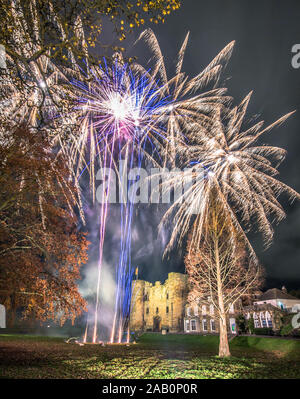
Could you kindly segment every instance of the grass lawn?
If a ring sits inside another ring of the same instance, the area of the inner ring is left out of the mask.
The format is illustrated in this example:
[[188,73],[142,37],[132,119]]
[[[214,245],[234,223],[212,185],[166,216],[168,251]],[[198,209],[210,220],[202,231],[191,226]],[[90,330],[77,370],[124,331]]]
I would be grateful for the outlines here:
[[104,347],[89,344],[84,346],[73,344],[66,344],[62,338],[53,338],[32,336],[8,335],[0,335],[0,378],[144,378],[197,378],[201,379],[216,378],[300,378],[300,341],[258,337],[236,337],[230,343],[232,358],[228,359],[221,359],[217,357],[218,349],[218,336],[166,335],[152,333],[141,336],[137,344],[128,346],[124,345],[108,345]]

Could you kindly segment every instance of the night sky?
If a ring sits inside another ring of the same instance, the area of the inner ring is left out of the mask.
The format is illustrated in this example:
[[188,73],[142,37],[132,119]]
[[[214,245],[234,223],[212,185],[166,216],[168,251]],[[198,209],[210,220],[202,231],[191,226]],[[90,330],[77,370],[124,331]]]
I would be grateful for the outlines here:
[[[187,32],[190,31],[190,39],[185,58],[183,70],[191,76],[201,71],[225,45],[234,40],[236,41],[234,52],[222,76],[223,83],[236,104],[250,91],[254,91],[248,111],[248,117],[258,116],[269,124],[284,114],[293,110],[298,110],[286,123],[263,136],[263,142],[286,149],[288,153],[286,159],[279,169],[281,180],[300,192],[300,155],[300,69],[293,69],[291,65],[291,48],[296,43],[300,43],[300,2],[296,0],[292,1],[256,0],[249,1],[237,0],[183,0],[182,8],[167,17],[165,24],[151,26],[158,38],[171,76],[176,55]],[[289,289],[300,288],[300,203],[289,204],[283,195],[282,201],[288,217],[276,227],[273,245],[267,250],[263,250],[261,236],[257,233],[253,233],[249,236],[259,258],[267,273],[266,288],[285,285]],[[134,220],[133,233],[132,264],[139,267],[139,277],[153,282],[157,280],[163,281],[171,271],[184,272],[182,251],[177,249],[172,252],[169,259],[162,260],[163,247],[168,237],[167,228],[158,236],[157,227],[164,210],[161,206],[143,206],[138,207]],[[114,271],[118,251],[119,229],[119,215],[117,207],[112,207],[107,230],[104,253],[106,261]],[[90,203],[86,193],[86,207],[88,215],[87,228],[90,232],[91,247],[89,264],[97,262],[97,208]],[[145,45],[141,43],[133,48],[132,44],[139,34],[137,30],[124,44],[128,56],[136,55],[143,66],[151,54]],[[119,42],[110,43],[109,25],[103,39],[109,43],[119,45]]]

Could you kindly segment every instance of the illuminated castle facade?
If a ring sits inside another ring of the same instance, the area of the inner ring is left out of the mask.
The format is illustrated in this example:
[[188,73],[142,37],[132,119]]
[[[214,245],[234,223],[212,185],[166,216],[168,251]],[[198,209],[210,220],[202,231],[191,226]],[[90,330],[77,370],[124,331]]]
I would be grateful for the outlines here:
[[130,319],[130,327],[132,331],[148,331],[159,332],[162,330],[169,332],[180,332],[184,330],[185,307],[187,300],[188,288],[186,275],[173,272],[168,274],[168,277],[164,284],[158,281],[153,284],[149,282],[140,280],[136,280],[133,287],[132,302],[133,304]]

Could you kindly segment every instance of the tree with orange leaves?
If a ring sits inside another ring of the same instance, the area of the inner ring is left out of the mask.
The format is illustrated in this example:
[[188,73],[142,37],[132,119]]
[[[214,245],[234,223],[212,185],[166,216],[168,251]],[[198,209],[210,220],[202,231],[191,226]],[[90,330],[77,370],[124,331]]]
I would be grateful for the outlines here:
[[0,195],[0,300],[7,306],[9,317],[9,324],[13,325],[17,309],[21,309],[24,317],[40,320],[55,319],[63,323],[67,319],[73,320],[85,310],[85,302],[78,290],[77,281],[80,277],[80,268],[87,260],[87,252],[88,244],[85,234],[78,232],[76,215],[74,209],[78,201],[78,193],[70,178],[66,159],[62,156],[54,153],[48,140],[41,130],[37,134],[23,125],[11,131],[6,130],[1,134],[0,149],[0,182],[2,189]]

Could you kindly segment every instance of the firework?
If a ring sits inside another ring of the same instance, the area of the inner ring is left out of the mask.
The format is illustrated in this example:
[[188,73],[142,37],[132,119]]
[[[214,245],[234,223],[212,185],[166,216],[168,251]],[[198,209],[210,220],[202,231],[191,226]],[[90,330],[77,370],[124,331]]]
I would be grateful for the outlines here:
[[[154,81],[149,82],[148,77],[134,75],[128,66],[117,57],[112,67],[108,67],[104,60],[105,66],[90,70],[92,78],[92,83],[73,82],[79,93],[77,111],[84,111],[81,125],[82,129],[79,138],[79,143],[75,137],[74,144],[71,150],[78,161],[77,174],[88,168],[93,182],[95,162],[99,161],[98,165],[102,167],[114,168],[116,164],[116,159],[123,160],[126,166],[132,166],[135,160],[135,166],[140,167],[144,151],[146,146],[157,147],[164,136],[164,131],[161,126],[161,111],[156,110],[163,106],[163,100],[158,96]],[[116,304],[124,297],[123,291],[127,285],[125,280],[130,268],[131,228],[133,205],[131,201],[126,205],[127,200],[121,208],[121,250],[117,275],[118,283]],[[110,178],[109,174],[107,191],[103,190],[101,201],[100,224],[100,233],[97,292],[93,339],[96,343],[102,261],[104,240],[108,208]],[[86,162],[85,156],[88,149],[89,153],[89,162]],[[115,325],[115,320],[112,335],[114,337]]]
[[[198,248],[208,219],[213,198],[217,198],[222,205],[234,230],[241,234],[254,257],[255,255],[245,233],[255,222],[263,236],[266,245],[270,245],[273,235],[273,231],[270,218],[278,222],[285,217],[285,213],[277,197],[285,191],[292,200],[300,197],[297,192],[277,179],[279,165],[285,157],[285,150],[277,147],[258,144],[260,136],[283,123],[292,113],[285,115],[267,127],[263,127],[263,120],[244,130],[243,123],[251,95],[251,92],[239,105],[228,111],[219,109],[205,124],[199,124],[198,132],[193,132],[189,138],[190,143],[186,151],[183,165],[191,167],[188,172],[190,179],[194,179],[190,188],[172,205],[164,216],[163,223],[173,214],[175,227],[166,250],[171,248],[177,240],[181,243],[193,224],[192,246]],[[180,184],[175,181],[167,181],[165,185]]]
[[[174,163],[177,151],[184,144],[186,135],[197,130],[197,123],[206,122],[220,105],[227,103],[231,98],[225,95],[227,88],[217,88],[221,71],[231,55],[234,46],[234,42],[229,43],[211,62],[206,68],[193,78],[189,78],[182,70],[184,56],[190,34],[187,35],[179,52],[174,76],[168,79],[162,53],[157,39],[152,30],[148,29],[141,34],[139,40],[144,39],[150,47],[153,56],[154,64],[152,68],[148,70],[136,63],[130,65],[124,62],[120,54],[114,54],[115,63],[109,66],[104,59],[98,67],[92,67],[82,81],[73,80],[73,84],[77,89],[74,93],[74,99],[79,105],[74,108],[74,119],[80,120],[80,130],[72,136],[73,145],[71,151],[71,157],[77,165],[79,173],[86,169],[90,171],[92,185],[95,174],[95,161],[102,158],[98,156],[106,145],[111,147],[114,140],[120,140],[123,144],[120,151],[125,152],[127,143],[133,144],[134,149],[140,148],[144,154],[151,157],[155,152],[170,163]],[[204,90],[211,83],[211,89]],[[146,150],[147,141],[150,145]]]
[[[182,71],[185,54],[189,38],[189,33],[187,34],[179,51],[176,62],[175,75],[169,79],[167,73],[165,64],[163,54],[158,41],[154,33],[151,29],[146,29],[140,36],[138,40],[144,40],[148,45],[153,55],[154,65],[152,70],[151,77],[157,79],[161,82],[160,93],[171,100],[165,111],[165,122],[168,140],[165,147],[165,162],[174,166],[176,155],[181,152],[181,148],[184,144],[186,140],[186,136],[197,131],[198,123],[204,123],[214,114],[216,107],[226,104],[231,98],[225,95],[228,89],[218,86],[222,69],[227,63],[232,53],[235,41],[233,41],[226,45],[207,67],[195,76],[191,78]],[[140,65],[135,65],[135,69],[145,71]]]
[[[1,117],[12,126],[25,122],[31,127],[49,127],[48,132],[57,138],[61,132],[56,121],[62,122],[68,114],[65,109],[68,105],[69,79],[79,73],[79,67],[76,62],[71,48],[67,50],[65,56],[71,61],[71,66],[67,67],[55,57],[55,48],[43,47],[39,25],[39,18],[35,1],[29,4],[30,10],[30,17],[26,13],[21,1],[16,0],[11,3],[10,17],[14,22],[14,29],[11,35],[12,48],[7,48],[6,59],[8,73],[4,72],[1,82]],[[56,25],[58,35],[65,37],[64,28],[61,24],[51,4],[49,4],[49,13],[52,23]],[[83,46],[85,45],[84,35],[80,18],[76,22],[77,29],[75,33],[79,43]],[[32,41],[28,42],[28,32],[32,33]],[[60,119],[55,119],[58,113],[60,114]]]
[[[95,198],[94,182],[96,165],[102,167],[116,168],[116,159],[125,161],[125,165],[139,167],[146,156],[154,163],[165,164],[174,164],[178,152],[181,152],[185,145],[185,134],[191,134],[197,123],[210,118],[210,114],[215,112],[215,108],[225,103],[230,99],[224,96],[226,89],[214,87],[206,92],[202,91],[203,87],[210,83],[216,85],[222,66],[231,54],[233,42],[226,46],[204,71],[191,79],[182,72],[183,59],[188,40],[187,36],[179,52],[175,76],[168,80],[162,54],[153,31],[147,30],[141,35],[151,47],[155,60],[153,70],[147,70],[137,64],[128,65],[118,53],[114,57],[114,62],[108,65],[104,59],[98,67],[91,67],[83,81],[74,81],[76,106],[74,110],[74,119],[80,120],[80,129],[78,134],[72,135],[71,157],[77,168],[76,174],[78,178],[85,170],[89,171],[93,196]],[[121,248],[117,274],[117,289],[116,304],[128,297],[126,291],[130,285],[126,282],[131,270],[131,229],[133,209],[133,202],[121,204]],[[102,257],[108,208],[109,188],[110,176],[108,176],[108,190],[103,190],[100,217],[100,234],[97,293],[93,339],[96,343]],[[116,306],[111,338],[113,342],[116,329],[117,311],[119,314],[119,325],[123,325],[122,319],[124,312],[119,310],[124,305],[120,303]]]

